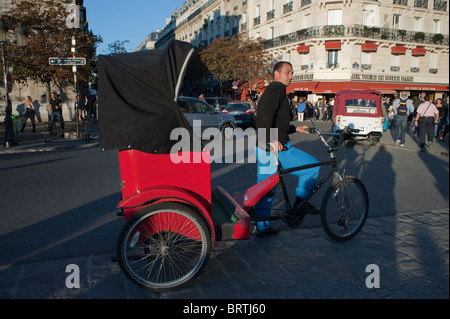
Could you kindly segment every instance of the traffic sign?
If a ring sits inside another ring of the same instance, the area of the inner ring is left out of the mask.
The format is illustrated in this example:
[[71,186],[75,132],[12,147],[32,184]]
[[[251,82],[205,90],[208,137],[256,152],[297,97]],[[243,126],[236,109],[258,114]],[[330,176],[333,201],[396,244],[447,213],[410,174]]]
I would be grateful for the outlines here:
[[49,64],[52,65],[73,65],[71,66],[78,65],[85,65],[86,63],[86,59],[84,58],[65,58],[51,57],[53,58],[49,58]]

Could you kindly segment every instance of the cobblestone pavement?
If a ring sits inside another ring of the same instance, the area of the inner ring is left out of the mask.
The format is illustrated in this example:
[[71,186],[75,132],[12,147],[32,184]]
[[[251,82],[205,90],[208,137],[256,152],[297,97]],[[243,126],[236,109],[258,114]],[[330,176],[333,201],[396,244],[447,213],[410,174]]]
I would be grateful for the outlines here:
[[[233,242],[220,242],[214,248],[207,266],[200,275],[190,286],[172,292],[162,293],[149,292],[134,285],[124,276],[113,254],[86,256],[61,260],[52,260],[16,265],[0,270],[0,298],[6,299],[29,298],[97,299],[124,298],[167,299],[342,299],[449,299],[449,210],[436,211],[403,214],[398,216],[369,217],[361,233],[348,242],[340,243],[329,240],[321,227],[297,228],[284,227],[278,236],[262,238],[253,237],[249,240]],[[66,288],[66,280],[71,272],[66,266],[76,264],[80,271],[80,288]],[[379,275],[379,289],[373,276],[377,273],[368,265],[376,265]],[[316,215],[305,218],[318,218]]]

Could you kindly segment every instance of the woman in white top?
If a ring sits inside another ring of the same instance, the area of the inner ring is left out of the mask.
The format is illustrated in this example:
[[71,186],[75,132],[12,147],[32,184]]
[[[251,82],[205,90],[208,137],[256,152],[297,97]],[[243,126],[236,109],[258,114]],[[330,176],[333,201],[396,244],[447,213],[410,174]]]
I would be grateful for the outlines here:
[[24,129],[28,120],[29,118],[32,124],[32,131],[30,132],[35,132],[35,116],[36,114],[34,105],[30,96],[27,96],[25,99],[25,109],[24,116],[21,129],[20,132],[24,132]]

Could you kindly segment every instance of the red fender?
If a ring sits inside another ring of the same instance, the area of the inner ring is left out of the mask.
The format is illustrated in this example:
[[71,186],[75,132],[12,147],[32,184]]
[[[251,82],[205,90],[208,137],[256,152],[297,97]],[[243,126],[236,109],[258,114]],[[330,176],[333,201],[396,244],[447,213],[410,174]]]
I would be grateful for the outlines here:
[[187,204],[199,212],[206,220],[210,228],[212,239],[215,240],[215,233],[211,216],[212,208],[212,204],[201,196],[189,190],[178,187],[163,185],[158,185],[154,186],[149,186],[131,194],[119,202],[117,207],[123,209],[125,221],[132,215],[146,206],[162,202],[178,202]]

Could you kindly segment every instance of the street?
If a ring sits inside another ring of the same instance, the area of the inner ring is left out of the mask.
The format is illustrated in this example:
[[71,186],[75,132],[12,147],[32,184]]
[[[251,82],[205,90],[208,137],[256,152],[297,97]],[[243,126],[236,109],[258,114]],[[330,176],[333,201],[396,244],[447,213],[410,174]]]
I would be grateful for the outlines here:
[[[367,225],[357,237],[342,245],[329,240],[320,226],[320,218],[308,215],[300,228],[292,229],[274,222],[285,230],[277,237],[258,240],[219,243],[205,271],[193,285],[201,288],[200,298],[208,290],[217,289],[218,282],[210,279],[224,267],[219,264],[230,260],[230,272],[244,266],[236,254],[244,254],[255,261],[254,269],[261,271],[267,284],[284,291],[280,298],[296,287],[292,276],[271,277],[270,269],[277,260],[284,264],[286,258],[292,261],[287,267],[301,267],[292,270],[311,283],[304,291],[293,294],[290,298],[329,298],[331,293],[320,288],[314,292],[314,280],[301,271],[338,254],[348,254],[348,269],[382,261],[392,264],[399,242],[376,242],[385,239],[385,234],[409,233],[410,247],[402,242],[404,255],[423,248],[422,255],[433,254],[428,261],[438,273],[430,277],[448,282],[448,198],[449,194],[448,145],[435,145],[429,153],[420,153],[414,140],[409,137],[404,148],[394,145],[390,132],[386,132],[379,144],[371,147],[368,142],[350,143],[339,155],[339,160],[345,167],[347,175],[354,175],[364,182],[369,193],[370,207]],[[78,143],[75,147],[67,146],[44,152],[31,151],[0,153],[1,186],[0,223],[0,270],[48,261],[77,260],[91,256],[114,255],[117,237],[123,224],[122,218],[116,216],[116,205],[120,198],[120,181],[117,152],[101,152],[97,143],[88,144]],[[213,163],[211,167],[212,186],[221,185],[233,196],[253,185],[256,179],[256,163]],[[317,135],[291,135],[291,142],[323,161],[329,156]],[[428,231],[432,232],[433,222],[447,229],[446,238],[428,238]],[[274,290],[265,295],[255,287],[256,291],[248,291],[243,296],[248,298],[278,298]],[[396,298],[432,298],[431,291],[422,296],[419,290],[404,295],[398,294]],[[408,224],[412,215],[421,226],[425,218],[426,237],[423,228],[419,234]],[[336,269],[330,268],[322,269],[330,274],[335,270],[345,277],[354,274],[354,270]],[[233,280],[246,282],[257,279],[254,274],[247,278],[239,271]],[[279,190],[274,199],[274,209],[283,208],[282,195]],[[379,261],[369,252],[374,246],[384,251],[383,257]],[[325,186],[311,199],[314,205],[319,207]],[[287,182],[292,197],[296,181],[288,175]],[[367,259],[352,262],[355,252],[346,251],[347,247]],[[344,293],[343,298],[363,297],[364,294]],[[316,122],[317,127],[327,130],[329,123]],[[183,291],[166,296],[184,297]],[[271,263],[267,264],[258,259],[270,257]],[[446,213],[433,213],[429,216],[423,212],[441,212],[443,209]],[[383,292],[372,298],[384,298]],[[230,298],[230,290],[222,296]],[[143,296],[134,292],[131,296]],[[317,276],[320,284],[324,280]],[[292,242],[292,236],[299,238]],[[367,275],[361,269],[363,278]],[[406,257],[397,255],[401,259]]]

